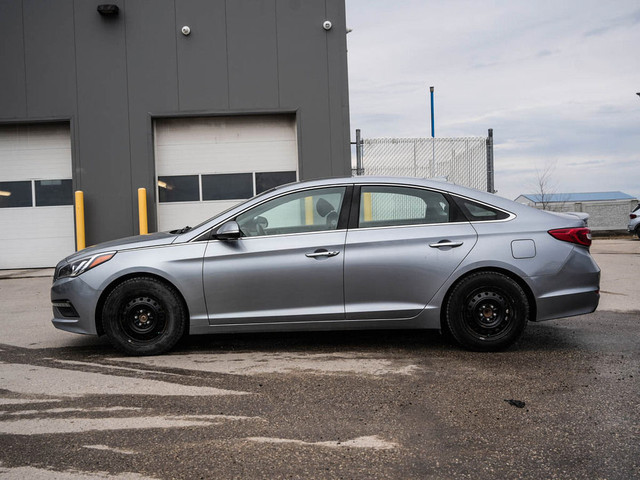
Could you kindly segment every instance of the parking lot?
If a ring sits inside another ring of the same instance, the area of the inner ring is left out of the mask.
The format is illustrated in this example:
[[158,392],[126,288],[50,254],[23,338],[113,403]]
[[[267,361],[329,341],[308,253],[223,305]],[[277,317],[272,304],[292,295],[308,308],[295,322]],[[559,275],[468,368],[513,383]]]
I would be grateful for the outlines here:
[[582,478],[619,479],[640,478],[640,297],[636,291],[640,262],[639,239],[595,240],[591,252],[602,269],[601,304],[596,314],[529,325],[520,343],[506,352],[485,354],[463,351],[437,332],[361,332],[219,335],[188,338],[168,355],[140,358],[122,357],[105,340],[60,332],[51,327],[49,296],[51,270],[0,273],[0,478],[111,479],[264,479],[297,478],[303,479]]

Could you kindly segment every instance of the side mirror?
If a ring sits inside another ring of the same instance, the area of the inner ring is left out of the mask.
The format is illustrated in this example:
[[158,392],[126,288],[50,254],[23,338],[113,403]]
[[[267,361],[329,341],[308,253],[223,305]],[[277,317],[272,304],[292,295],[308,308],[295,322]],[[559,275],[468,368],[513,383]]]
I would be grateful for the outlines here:
[[215,233],[212,237],[213,238],[221,240],[234,240],[240,238],[242,234],[241,233],[238,223],[235,221],[228,221],[219,227]]

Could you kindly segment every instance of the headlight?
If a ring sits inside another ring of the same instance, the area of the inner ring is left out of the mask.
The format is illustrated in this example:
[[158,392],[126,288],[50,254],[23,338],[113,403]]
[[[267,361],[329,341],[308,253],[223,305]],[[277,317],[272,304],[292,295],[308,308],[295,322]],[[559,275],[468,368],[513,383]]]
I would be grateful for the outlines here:
[[56,279],[68,277],[75,277],[111,259],[117,252],[107,252],[88,257],[82,258],[74,261],[60,268],[56,273]]

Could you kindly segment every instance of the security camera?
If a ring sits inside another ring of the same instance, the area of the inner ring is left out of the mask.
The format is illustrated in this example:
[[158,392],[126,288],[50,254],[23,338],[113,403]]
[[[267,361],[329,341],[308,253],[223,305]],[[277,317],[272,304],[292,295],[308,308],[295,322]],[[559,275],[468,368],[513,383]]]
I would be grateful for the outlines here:
[[329,30],[332,28],[332,22],[327,20],[323,22],[323,28],[328,31]]
[[188,36],[191,32],[191,30],[189,26],[183,26],[181,29],[182,34],[186,36]]

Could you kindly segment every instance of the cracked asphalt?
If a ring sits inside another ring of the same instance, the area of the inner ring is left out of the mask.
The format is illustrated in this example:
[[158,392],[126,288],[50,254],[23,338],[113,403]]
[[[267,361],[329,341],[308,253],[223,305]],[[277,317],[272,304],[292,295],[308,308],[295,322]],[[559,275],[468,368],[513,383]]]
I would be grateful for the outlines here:
[[49,300],[50,272],[0,272],[0,478],[5,479],[378,479],[506,478],[617,479],[640,478],[640,299],[632,282],[640,269],[640,240],[597,240],[591,250],[603,271],[601,307],[595,314],[529,325],[520,343],[506,352],[486,354],[463,351],[437,332],[425,331],[218,335],[187,338],[167,356],[125,358],[101,339],[58,332],[51,326]]

